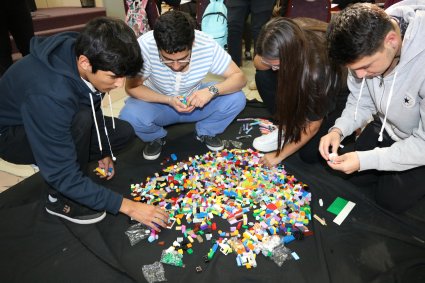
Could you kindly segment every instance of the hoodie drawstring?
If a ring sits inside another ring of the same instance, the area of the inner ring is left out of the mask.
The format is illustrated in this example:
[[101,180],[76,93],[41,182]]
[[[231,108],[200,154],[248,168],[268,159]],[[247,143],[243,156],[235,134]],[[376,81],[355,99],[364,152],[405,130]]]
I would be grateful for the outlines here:
[[364,85],[365,81],[365,77],[363,77],[360,89],[359,97],[358,97],[355,110],[354,117],[355,122],[357,119],[357,114],[358,110],[359,102],[361,98]]
[[112,108],[112,104],[111,97],[108,92],[109,106],[112,120],[112,124],[114,131],[115,129],[115,123],[114,116]]
[[385,114],[381,129],[379,134],[378,141],[381,142],[383,141],[383,132],[385,128],[387,117],[389,107],[393,94],[393,90],[397,74],[397,72],[395,72],[394,77],[392,82],[388,99],[387,103],[386,108]]
[[[93,98],[92,93],[88,93],[90,94],[90,99],[92,112],[96,130],[100,152],[102,152],[102,147],[99,129],[98,124],[96,117],[94,106]],[[105,121],[105,118],[102,110],[102,115],[105,133],[107,138],[108,143],[111,154],[112,160],[115,161],[116,161],[116,157],[114,156],[110,142],[108,133]],[[115,124],[113,114],[112,115],[113,127],[115,130]],[[112,113],[112,109],[111,102],[110,98],[109,98],[111,113]],[[101,106],[103,101],[102,98],[102,97],[99,93],[101,100]]]

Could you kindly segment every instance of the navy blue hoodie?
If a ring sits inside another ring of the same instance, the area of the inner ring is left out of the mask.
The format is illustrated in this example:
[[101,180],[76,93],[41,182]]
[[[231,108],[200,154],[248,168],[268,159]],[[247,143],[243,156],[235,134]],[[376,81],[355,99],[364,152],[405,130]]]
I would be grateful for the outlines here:
[[[38,167],[43,178],[54,188],[67,197],[93,209],[100,210],[105,210],[112,213],[118,213],[122,200],[122,196],[94,182],[83,174],[77,161],[77,155],[71,132],[71,126],[74,117],[81,107],[91,107],[90,100],[91,91],[79,75],[74,47],[75,41],[78,33],[68,32],[45,38],[34,37],[31,42],[30,54],[14,64],[0,80],[1,101],[0,106],[0,131],[8,126],[23,125]],[[100,96],[93,95],[94,105],[99,105]]]

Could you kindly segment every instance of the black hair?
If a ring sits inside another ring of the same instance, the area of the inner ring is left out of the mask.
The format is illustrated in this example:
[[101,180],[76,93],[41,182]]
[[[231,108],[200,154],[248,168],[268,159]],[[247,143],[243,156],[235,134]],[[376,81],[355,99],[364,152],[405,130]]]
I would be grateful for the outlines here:
[[171,54],[179,52],[186,50],[191,50],[194,41],[195,35],[195,23],[191,16],[184,12],[172,10],[161,15],[155,23],[153,32],[156,43],[159,50],[163,50],[167,53]]
[[365,3],[357,3],[348,7],[335,16],[328,28],[327,37],[329,53],[330,57],[338,63],[346,65],[354,62],[366,56],[372,55],[382,49],[384,40],[389,31],[394,29],[389,15],[382,9],[373,4]]
[[78,37],[75,44],[75,51],[77,58],[81,55],[87,56],[92,67],[92,72],[95,73],[99,70],[113,72],[117,77],[134,76],[139,72],[142,67],[143,61],[141,55],[141,51],[135,35],[131,28],[121,20],[105,17],[100,17],[89,21]]

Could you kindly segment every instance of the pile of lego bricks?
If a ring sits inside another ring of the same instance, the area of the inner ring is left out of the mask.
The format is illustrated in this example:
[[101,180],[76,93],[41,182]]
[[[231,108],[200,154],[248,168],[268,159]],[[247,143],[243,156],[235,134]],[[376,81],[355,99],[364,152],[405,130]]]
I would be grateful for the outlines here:
[[[212,247],[206,256],[206,260],[211,260],[218,248],[226,255],[234,251],[237,265],[249,268],[258,266],[254,257],[261,253],[267,257],[273,256],[274,243],[277,235],[280,243],[287,245],[293,240],[313,235],[307,226],[311,219],[310,201],[311,195],[306,185],[300,182],[292,175],[288,175],[282,167],[268,168],[259,163],[261,154],[252,150],[231,149],[215,153],[209,152],[203,155],[198,155],[170,165],[160,174],[147,178],[145,182],[131,186],[134,200],[161,206],[169,212],[172,224],[177,223],[175,230],[182,232],[171,248],[181,253],[193,254],[192,245],[195,240],[202,244],[206,240],[212,240]],[[228,222],[229,227],[218,229],[213,217],[220,217]],[[160,239],[160,235],[153,230],[148,242]],[[292,257],[299,259],[295,252]]]

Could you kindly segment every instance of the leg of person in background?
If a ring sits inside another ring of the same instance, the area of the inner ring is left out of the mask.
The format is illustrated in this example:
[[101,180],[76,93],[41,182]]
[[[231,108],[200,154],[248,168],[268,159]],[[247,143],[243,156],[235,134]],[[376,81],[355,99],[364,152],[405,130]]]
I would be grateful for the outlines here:
[[259,1],[250,1],[251,20],[251,24],[252,36],[254,43],[254,57],[255,55],[255,47],[258,36],[261,29],[265,23],[269,21],[272,15],[273,8],[274,6],[275,0],[262,0],[260,5]]
[[196,1],[190,1],[192,2],[185,3],[180,5],[180,11],[186,12],[186,13],[190,14],[195,21],[196,21],[196,12],[197,8],[196,5],[197,5]]
[[9,31],[7,27],[7,21],[6,12],[3,8],[1,9],[0,10],[0,77],[4,74],[7,69],[12,65],[12,55],[11,57],[12,49],[9,35]]
[[238,65],[236,66],[242,66],[242,36],[244,28],[244,23],[247,15],[249,11],[249,3],[247,2],[243,4],[237,5],[233,4],[230,0],[230,2],[226,4],[228,9],[228,51],[231,56],[233,61]]
[[245,59],[246,60],[252,60],[253,58],[251,51],[252,44],[251,27],[250,21],[251,21],[250,15],[249,14],[245,22],[243,34],[244,47],[245,53],[244,51]]
[[[255,50],[256,46],[256,42],[260,31],[263,25],[271,18],[274,5],[275,1],[273,0],[264,0],[260,2],[258,1],[250,1],[251,21],[251,31],[254,44],[254,51],[253,58],[257,52]],[[255,82],[257,81],[251,81],[248,86],[250,90],[254,90],[259,89]]]
[[34,30],[31,15],[25,0],[18,0],[14,1],[5,1],[2,4],[2,8],[0,11],[0,76],[10,67],[13,62],[12,59],[12,49],[9,34],[10,32],[20,53],[24,56],[29,54],[30,39],[34,36]]

